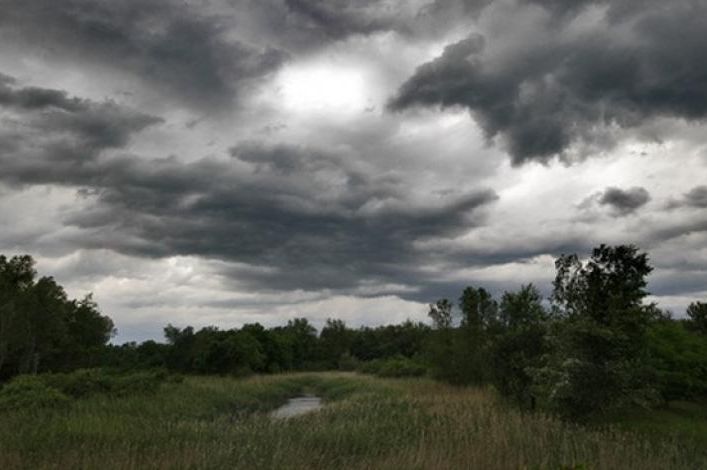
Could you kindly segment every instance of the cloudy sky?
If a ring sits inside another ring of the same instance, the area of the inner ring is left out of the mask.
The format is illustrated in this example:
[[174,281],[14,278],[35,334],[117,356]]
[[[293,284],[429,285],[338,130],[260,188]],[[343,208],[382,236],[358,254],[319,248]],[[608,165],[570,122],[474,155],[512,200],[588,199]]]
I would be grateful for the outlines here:
[[649,281],[655,302],[681,316],[687,303],[707,298],[707,18],[705,0],[91,0],[0,0],[0,254],[32,253],[41,274],[52,275],[75,297],[90,292],[118,326],[117,342],[160,337],[164,324],[231,327],[255,321],[271,326],[302,315],[319,325],[326,317],[340,317],[353,326],[425,319],[427,303],[445,295],[455,299],[464,285],[484,286],[497,293],[532,281],[547,293],[554,274],[553,258],[563,252],[585,254],[598,243],[634,243],[649,252],[655,270]]

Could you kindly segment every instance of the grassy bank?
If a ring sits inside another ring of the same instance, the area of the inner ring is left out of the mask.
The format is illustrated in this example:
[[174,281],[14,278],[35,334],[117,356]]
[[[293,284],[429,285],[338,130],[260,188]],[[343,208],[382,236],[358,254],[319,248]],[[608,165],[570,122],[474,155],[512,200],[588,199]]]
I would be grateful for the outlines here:
[[[95,395],[54,408],[7,411],[0,413],[0,468],[245,468],[411,468],[430,469],[593,468],[640,469],[705,468],[707,461],[696,443],[667,437],[659,441],[620,431],[592,431],[539,415],[525,415],[500,405],[488,390],[455,388],[423,379],[390,380],[340,373],[282,375],[247,379],[189,377],[181,382],[165,382],[157,393],[129,396]],[[320,394],[328,404],[323,411],[287,421],[273,421],[264,413],[303,391]]]

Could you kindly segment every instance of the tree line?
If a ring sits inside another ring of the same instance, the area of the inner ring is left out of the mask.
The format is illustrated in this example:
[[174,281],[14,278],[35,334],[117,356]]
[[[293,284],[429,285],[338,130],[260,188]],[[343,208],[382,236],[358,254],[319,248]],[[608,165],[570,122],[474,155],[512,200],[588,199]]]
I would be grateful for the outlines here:
[[69,370],[89,366],[96,354],[101,353],[115,330],[111,318],[101,314],[97,305],[89,295],[79,300],[69,299],[63,288],[50,277],[37,278],[33,259],[27,255],[8,258],[0,254],[0,381],[18,374]]
[[500,393],[523,407],[532,408],[540,407],[574,419],[584,419],[591,415],[631,406],[656,406],[678,399],[693,399],[707,396],[707,303],[695,302],[688,307],[686,320],[677,320],[647,301],[646,277],[652,270],[645,253],[640,253],[635,246],[602,246],[595,249],[588,260],[582,261],[575,255],[562,255],[556,261],[556,274],[549,302],[544,302],[538,290],[532,285],[523,286],[518,292],[505,292],[498,301],[482,288],[467,287],[460,296],[458,312],[455,316],[452,303],[445,298],[430,306],[429,314],[434,324],[430,363],[435,376],[454,383],[493,384]]
[[291,319],[286,325],[268,328],[256,323],[230,329],[165,326],[165,343],[153,341],[115,345],[107,343],[115,330],[110,318],[102,314],[90,296],[73,301],[50,276],[38,279],[31,256],[0,257],[0,381],[18,374],[65,371],[90,367],[107,367],[117,370],[161,368],[187,374],[223,374],[240,375],[300,370],[354,369],[387,375],[417,375],[423,372],[455,384],[489,384],[520,407],[547,409],[576,420],[625,406],[656,406],[671,400],[707,397],[707,303],[695,302],[689,306],[686,319],[675,319],[647,301],[646,278],[651,271],[647,255],[633,246],[601,246],[585,261],[574,255],[561,255],[556,261],[556,274],[550,299],[544,299],[536,287],[530,284],[496,298],[482,287],[468,287],[462,291],[457,305],[444,298],[429,306],[432,326],[409,321],[396,325],[350,328],[342,320],[328,319],[320,332],[304,318]]
[[215,327],[207,327],[196,330],[192,327],[179,328],[171,325],[164,328],[166,344],[149,340],[139,344],[133,342],[120,345],[109,345],[103,351],[102,364],[125,369],[163,367],[182,373],[246,375],[252,373],[274,373],[288,371],[345,369],[356,369],[360,363],[392,358],[404,358],[422,361],[431,332],[430,325],[408,321],[401,324],[351,329],[342,320],[328,319],[319,332],[306,318],[295,318],[282,327],[266,328],[258,323],[247,324],[237,329],[222,330]]

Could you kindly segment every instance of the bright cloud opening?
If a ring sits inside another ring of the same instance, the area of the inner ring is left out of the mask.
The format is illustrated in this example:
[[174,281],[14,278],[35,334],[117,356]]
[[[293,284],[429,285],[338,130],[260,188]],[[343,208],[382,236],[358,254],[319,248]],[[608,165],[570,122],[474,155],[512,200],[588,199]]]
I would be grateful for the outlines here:
[[297,112],[329,112],[334,113],[363,111],[366,106],[365,80],[361,71],[351,67],[343,67],[324,64],[314,64],[316,65],[293,66],[283,70],[279,78],[279,85],[282,91],[283,104],[287,109]]

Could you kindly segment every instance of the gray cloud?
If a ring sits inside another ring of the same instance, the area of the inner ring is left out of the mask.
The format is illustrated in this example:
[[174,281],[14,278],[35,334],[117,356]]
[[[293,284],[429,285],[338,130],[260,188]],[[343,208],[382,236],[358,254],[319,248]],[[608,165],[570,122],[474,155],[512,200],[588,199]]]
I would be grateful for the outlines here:
[[[81,108],[81,101],[77,99],[69,99],[66,92],[58,90],[33,87],[14,89],[0,82],[0,105],[17,108],[23,110],[28,110],[50,108],[55,108],[70,112],[74,112]],[[14,81],[6,81],[6,83],[14,83]]]
[[614,187],[608,187],[598,198],[598,204],[606,206],[610,206],[616,215],[627,215],[632,213],[649,202],[650,198],[649,192],[644,187],[635,187],[627,189],[622,189]]
[[693,188],[684,195],[684,202],[686,206],[697,208],[707,208],[707,186],[702,185]]
[[684,194],[679,198],[674,197],[669,199],[665,206],[666,209],[671,210],[679,208],[694,208],[698,209],[707,208],[707,185],[700,185],[695,187],[694,187]]
[[[532,281],[548,292],[553,270],[552,257],[564,253],[588,254],[597,243],[635,243],[649,251],[656,270],[650,288],[659,296],[698,294],[707,264],[704,171],[705,66],[700,53],[707,41],[704,1],[677,0],[669,6],[657,0],[185,0],[121,0],[0,0],[0,69],[18,79],[0,73],[0,217],[8,222],[0,237],[2,251],[33,253],[43,270],[77,293],[92,289],[123,331],[133,325],[153,330],[178,315],[184,322],[234,324],[254,318],[275,324],[293,313],[325,312],[338,296],[370,314],[368,297],[387,296],[424,314],[424,304],[442,296],[456,298],[465,285],[482,285],[497,293]],[[317,87],[330,94],[340,84],[324,82],[347,74],[360,75],[359,108],[375,108],[369,113],[340,109],[326,97],[312,109],[286,102],[300,86],[318,102]],[[484,147],[484,138],[508,149],[514,162],[570,160],[596,150],[609,156],[580,164],[508,168],[499,149]],[[410,73],[410,61],[435,51],[446,38],[455,38],[440,56]],[[402,112],[414,106],[468,110],[485,134],[461,113]],[[298,73],[289,89],[288,74],[268,80],[286,59]],[[379,113],[379,99],[399,87],[389,106],[397,113]],[[611,181],[631,183],[614,189],[596,185],[611,170]],[[379,321],[392,321],[396,307],[385,306]],[[659,210],[669,194],[674,194],[673,210]],[[682,159],[679,166],[659,161],[669,154]]]
[[[707,5],[689,0],[679,0],[668,9],[652,1],[642,8],[626,9],[612,6],[606,14],[606,19],[586,31],[577,31],[574,23],[560,23],[544,32],[524,39],[530,43],[495,55],[494,41],[501,41],[507,33],[493,32],[485,37],[475,34],[446,48],[441,56],[419,67],[390,101],[389,108],[398,111],[415,106],[463,107],[469,109],[489,138],[502,137],[515,165],[533,159],[544,161],[564,153],[575,143],[602,144],[602,133],[613,128],[631,129],[655,117],[670,117],[700,121],[707,117],[707,67],[701,57],[702,46],[707,42]],[[568,14],[563,2],[544,1],[548,20],[557,21],[555,15]],[[522,21],[523,12],[518,6],[518,21]],[[581,7],[596,2],[581,2]]]
[[[65,224],[82,229],[80,234],[66,242],[83,248],[106,249],[137,256],[150,257],[194,255],[251,265],[256,269],[228,273],[241,282],[262,289],[338,289],[347,292],[369,282],[396,283],[406,270],[416,270],[426,255],[415,248],[417,242],[431,238],[455,238],[483,223],[483,208],[498,198],[492,190],[478,190],[424,202],[411,203],[405,183],[390,175],[380,174],[345,153],[291,145],[267,145],[251,141],[232,148],[228,159],[203,158],[187,164],[175,158],[150,159],[104,152],[125,144],[131,135],[159,121],[154,117],[132,112],[114,104],[75,99],[55,90],[39,90],[38,95],[53,97],[42,106],[16,98],[28,95],[28,89],[5,89],[6,107],[22,109],[24,122],[7,151],[0,154],[3,170],[0,181],[16,184],[53,184],[77,188],[89,204],[65,219]],[[86,122],[99,122],[94,129]]]
[[[415,251],[414,242],[431,237],[456,237],[477,226],[482,220],[478,210],[497,198],[491,190],[474,192],[452,200],[428,205],[415,205],[407,202],[398,182],[385,180],[352,168],[334,154],[326,157],[319,151],[295,147],[250,145],[234,150],[236,161],[201,160],[188,165],[169,159],[149,163],[134,159],[106,162],[95,170],[101,175],[110,174],[109,178],[94,175],[84,184],[97,186],[99,190],[95,209],[77,214],[68,222],[92,234],[80,244],[93,243],[125,253],[144,256],[196,255],[251,265],[254,269],[229,272],[229,276],[260,289],[337,289],[349,291],[366,282],[397,282],[402,273],[420,263],[425,254]],[[288,153],[293,161],[284,166],[280,163]],[[249,169],[242,167],[241,162],[248,162]]]
[[54,183],[71,184],[93,165],[103,150],[121,148],[127,144],[132,135],[152,125],[162,122],[160,118],[126,108],[110,101],[98,102],[70,97],[62,90],[15,86],[14,81],[4,80],[11,85],[0,83],[0,122],[4,123],[0,134],[0,160],[3,170],[0,180],[15,184],[29,184]]
[[353,36],[365,36],[389,31],[409,32],[411,24],[415,19],[413,14],[400,11],[398,7],[406,3],[400,1],[398,5],[386,0],[264,0],[252,1],[245,3],[241,0],[230,0],[235,16],[248,19],[239,23],[239,27],[248,31],[253,37],[295,54],[323,48],[335,42],[345,40]]
[[284,3],[291,14],[298,16],[302,27],[313,30],[324,37],[334,39],[338,39],[355,34],[368,34],[379,31],[392,29],[394,24],[393,15],[384,16],[380,14],[382,4],[381,0],[361,0],[357,1],[345,0],[285,0]]
[[258,49],[228,37],[228,26],[215,16],[207,16],[194,4],[164,0],[122,0],[118,2],[103,0],[69,0],[58,2],[51,0],[0,0],[0,40],[43,51],[51,58],[93,62],[122,71],[128,71],[158,91],[166,93],[179,102],[205,109],[221,109],[234,99],[242,88],[279,67],[285,58],[284,52],[265,48]]

